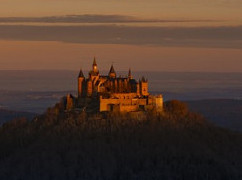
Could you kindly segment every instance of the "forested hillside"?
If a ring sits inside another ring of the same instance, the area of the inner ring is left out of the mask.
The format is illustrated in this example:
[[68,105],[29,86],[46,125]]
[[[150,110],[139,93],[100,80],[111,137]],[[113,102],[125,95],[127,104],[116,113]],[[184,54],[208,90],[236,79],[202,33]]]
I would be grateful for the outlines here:
[[202,116],[188,111],[186,105],[178,101],[166,102],[165,113],[161,115],[157,115],[152,112],[143,115],[117,114],[88,114],[84,112],[79,113],[75,112],[63,113],[59,105],[48,109],[46,113],[29,122],[24,119],[15,120],[4,124],[0,129],[0,179],[18,179],[29,180],[38,179],[42,180],[49,179],[55,180],[96,179],[162,179],[166,180],[177,179],[175,180],[192,179],[201,180],[242,179],[242,135],[231,131],[216,127],[206,121]]

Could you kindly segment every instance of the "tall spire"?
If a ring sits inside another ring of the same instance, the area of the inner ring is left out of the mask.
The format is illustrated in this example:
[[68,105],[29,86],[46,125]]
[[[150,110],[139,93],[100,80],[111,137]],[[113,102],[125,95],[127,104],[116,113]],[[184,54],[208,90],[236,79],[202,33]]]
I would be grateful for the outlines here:
[[142,76],[141,82],[148,82],[148,80],[144,78],[146,77]]
[[92,68],[92,70],[94,73],[98,73],[97,63],[96,62],[96,58],[94,57]]
[[93,66],[97,66],[96,59],[96,57],[94,55]]
[[132,79],[131,69],[129,67],[128,78],[131,79]]
[[116,77],[116,73],[114,69],[113,65],[112,63],[109,73],[109,77],[114,78]]
[[79,76],[77,77],[84,77],[84,75],[82,69],[80,69]]
[[115,71],[113,65],[111,65],[110,72],[108,73],[115,73]]

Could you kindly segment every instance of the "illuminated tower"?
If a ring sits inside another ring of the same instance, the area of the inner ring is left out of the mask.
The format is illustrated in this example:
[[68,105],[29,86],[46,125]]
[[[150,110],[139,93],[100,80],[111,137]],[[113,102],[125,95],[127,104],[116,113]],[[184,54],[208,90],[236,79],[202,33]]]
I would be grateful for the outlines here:
[[112,78],[116,78],[116,73],[113,66],[112,64],[109,72],[109,77]]
[[90,97],[92,96],[93,92],[93,84],[91,80],[89,79],[87,82],[87,96]]
[[140,83],[140,88],[142,97],[143,96],[148,96],[149,95],[148,90],[148,80],[143,77],[142,78],[142,79]]
[[92,69],[89,73],[89,77],[91,80],[92,82],[93,80],[96,81],[99,77],[99,72],[96,61],[96,58],[94,57],[92,68]]
[[129,79],[132,79],[131,69],[129,69],[128,76]]
[[85,79],[82,69],[81,68],[78,78],[78,98],[80,98],[83,94],[83,92],[84,88],[83,90]]
[[99,72],[97,67],[96,58],[94,57],[93,63],[92,68],[93,66],[93,71],[94,73],[98,73]]

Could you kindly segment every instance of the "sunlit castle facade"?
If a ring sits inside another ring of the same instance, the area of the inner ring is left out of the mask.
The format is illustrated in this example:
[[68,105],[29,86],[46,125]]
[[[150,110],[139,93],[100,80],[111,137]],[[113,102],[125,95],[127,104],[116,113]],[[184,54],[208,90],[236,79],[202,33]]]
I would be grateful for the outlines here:
[[80,108],[84,108],[84,106],[87,106],[94,101],[97,102],[99,111],[102,112],[108,111],[121,112],[146,111],[149,110],[155,110],[159,112],[163,111],[163,100],[162,95],[154,96],[150,95],[148,91],[148,80],[143,77],[140,81],[136,81],[132,76],[130,68],[126,77],[118,77],[112,64],[108,75],[100,75],[95,57],[92,65],[92,69],[89,73],[88,78],[86,78],[81,69],[78,78],[78,97],[75,104],[71,102],[74,97],[72,96],[67,97],[67,106],[69,103],[68,109],[74,106]]

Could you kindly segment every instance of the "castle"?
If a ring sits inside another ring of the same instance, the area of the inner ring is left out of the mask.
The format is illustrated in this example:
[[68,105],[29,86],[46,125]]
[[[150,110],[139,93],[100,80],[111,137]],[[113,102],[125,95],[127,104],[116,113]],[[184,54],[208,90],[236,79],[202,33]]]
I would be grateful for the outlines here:
[[78,96],[76,99],[73,95],[68,95],[67,98],[66,109],[80,108],[84,108],[91,104],[97,104],[99,112],[105,112],[109,111],[118,112],[127,112],[142,111],[155,110],[160,113],[163,109],[163,100],[162,95],[154,96],[149,94],[148,89],[148,80],[143,77],[141,80],[137,81],[133,78],[130,69],[126,77],[118,77],[112,64],[108,75],[104,76],[99,73],[99,72],[95,57],[92,65],[92,69],[89,73],[89,77],[85,78],[82,70],[80,70],[78,78]]

